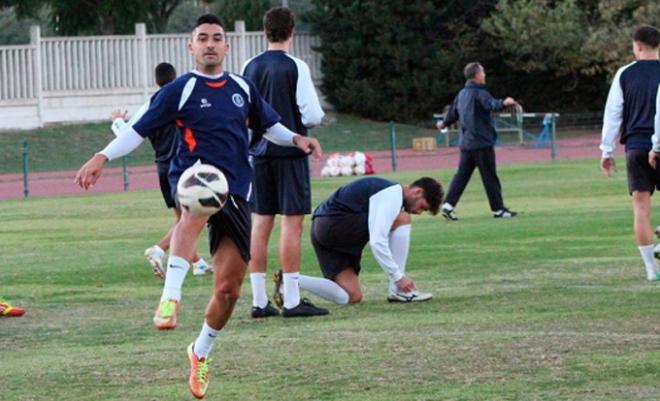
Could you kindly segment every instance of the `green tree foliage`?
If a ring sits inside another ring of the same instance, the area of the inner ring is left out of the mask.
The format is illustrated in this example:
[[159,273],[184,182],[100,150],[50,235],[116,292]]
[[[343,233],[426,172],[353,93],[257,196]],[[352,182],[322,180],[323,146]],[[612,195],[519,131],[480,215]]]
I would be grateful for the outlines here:
[[134,32],[134,25],[138,22],[146,22],[151,32],[161,32],[165,30],[169,19],[175,9],[181,4],[183,0],[144,0],[140,1],[130,0],[50,0],[46,1],[28,0],[0,0],[0,7],[15,7],[16,15],[20,18],[27,18],[36,17],[43,9],[47,9],[49,22],[56,34],[64,36],[70,35],[123,34]]
[[[230,31],[234,30],[234,22],[238,20],[245,21],[247,31],[259,31],[263,30],[263,17],[266,12],[271,6],[271,0],[216,0],[213,9],[217,15],[221,18],[226,29]],[[279,1],[275,4],[281,4]]]
[[447,19],[444,15],[447,10],[446,1],[411,0],[404,2],[398,0],[362,1],[340,0],[314,0],[315,9],[306,16],[313,29],[322,39],[320,50],[323,55],[322,71],[324,75],[323,90],[328,99],[339,111],[349,111],[371,118],[383,120],[407,120],[427,117],[438,108],[438,99],[448,98],[448,89],[444,81],[452,67],[451,53],[439,45],[439,40],[447,35],[442,21]]

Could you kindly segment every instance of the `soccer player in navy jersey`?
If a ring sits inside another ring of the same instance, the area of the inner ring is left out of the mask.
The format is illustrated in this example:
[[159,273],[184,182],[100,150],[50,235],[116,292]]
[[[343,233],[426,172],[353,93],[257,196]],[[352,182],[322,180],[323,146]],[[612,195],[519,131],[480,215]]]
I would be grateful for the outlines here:
[[299,280],[301,288],[338,304],[359,303],[362,299],[362,291],[358,276],[361,269],[361,257],[364,247],[369,244],[373,255],[389,279],[388,302],[417,302],[432,299],[432,294],[418,291],[415,284],[406,274],[406,265],[409,248],[411,228],[411,214],[421,214],[424,210],[436,215],[443,199],[443,188],[434,178],[424,177],[407,186],[379,177],[366,177],[354,181],[341,187],[314,210],[311,231],[311,240],[324,278],[301,275]]
[[[327,309],[317,307],[308,300],[300,298],[298,281],[301,261],[301,239],[304,217],[311,212],[311,188],[308,155],[296,148],[284,147],[263,139],[251,151],[254,173],[254,194],[251,205],[253,222],[251,241],[250,279],[253,296],[251,316],[257,318],[279,315],[279,311],[269,302],[266,292],[266,278],[268,254],[268,244],[276,215],[281,214],[281,229],[279,245],[279,259],[282,272],[276,274],[275,302],[282,310],[282,317],[326,315]],[[295,14],[286,7],[273,7],[264,16],[264,30],[268,43],[268,50],[247,61],[243,68],[243,75],[252,81],[265,99],[278,113],[282,118],[280,122],[293,131],[305,135],[310,127],[320,124],[324,115],[311,76],[309,68],[305,62],[288,54],[293,39],[295,23]]]
[[[174,199],[168,176],[170,162],[175,155],[177,144],[177,136],[178,126],[173,122],[160,128],[155,133],[148,137],[154,151],[155,160],[161,193],[167,208],[174,210],[175,224],[180,220],[181,212]],[[145,255],[156,277],[165,278],[165,271],[163,267],[163,259],[169,247],[174,225],[157,244],[145,250]],[[115,110],[111,112],[112,123],[111,128],[114,134],[118,136],[124,132],[128,126],[133,126],[144,114],[148,110],[150,101],[146,101],[137,111],[128,122],[125,121],[126,111]],[[156,84],[160,88],[176,79],[176,69],[169,63],[164,62],[158,64],[153,71]],[[192,265],[193,274],[204,274],[214,270],[196,253]]]
[[660,187],[660,172],[652,163],[656,154],[660,152],[660,146],[654,145],[651,139],[654,133],[654,120],[656,113],[656,100],[660,79],[660,62],[659,58],[660,40],[660,33],[656,28],[649,26],[640,26],[633,33],[633,51],[636,61],[619,69],[613,79],[606,103],[602,131],[602,141],[600,147],[602,154],[600,165],[604,173],[611,177],[615,169],[613,154],[617,137],[625,146],[627,169],[628,190],[632,197],[634,217],[634,229],[636,241],[645,266],[647,280],[654,281],[660,279],[660,273],[654,257],[653,230],[651,224],[651,197],[655,189]]
[[208,222],[210,251],[215,272],[213,293],[206,309],[204,324],[197,340],[189,345],[188,352],[191,368],[188,384],[193,396],[203,398],[207,391],[209,380],[208,354],[229,318],[237,301],[249,258],[250,228],[251,224],[248,204],[251,188],[252,170],[248,160],[248,148],[251,141],[259,140],[263,135],[281,145],[296,146],[305,152],[312,152],[315,157],[321,157],[321,147],[316,139],[295,134],[279,123],[279,116],[262,98],[252,83],[242,77],[223,71],[224,58],[229,48],[224,29],[218,18],[207,14],[198,18],[188,48],[195,60],[195,70],[182,76],[163,88],[152,100],[149,109],[131,129],[114,139],[108,146],[85,163],[77,173],[75,180],[83,189],[90,189],[98,179],[106,162],[129,153],[158,128],[175,120],[182,132],[177,153],[170,165],[169,180],[174,189],[183,170],[198,162],[214,165],[225,173],[229,187],[229,198],[225,206],[211,217],[192,215],[184,210],[180,221],[173,232],[163,295],[153,320],[159,329],[174,328],[181,297],[181,286],[194,255],[198,236]]

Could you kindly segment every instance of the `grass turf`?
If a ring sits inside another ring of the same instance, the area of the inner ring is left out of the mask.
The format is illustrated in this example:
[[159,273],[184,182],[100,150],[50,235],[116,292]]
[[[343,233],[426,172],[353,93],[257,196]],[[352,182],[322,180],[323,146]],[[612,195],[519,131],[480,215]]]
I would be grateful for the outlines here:
[[[647,282],[631,231],[632,220],[624,173],[608,180],[597,170],[597,161],[576,161],[501,167],[500,174],[507,204],[521,213],[511,221],[491,218],[481,184],[475,174],[457,210],[461,220],[453,224],[427,215],[414,217],[408,272],[422,290],[435,293],[431,302],[407,305],[386,303],[386,277],[366,249],[361,277],[366,297],[361,305],[339,307],[314,299],[331,310],[331,316],[318,318],[253,320],[248,317],[251,298],[248,278],[231,321],[212,352],[209,399],[272,400],[656,400],[660,389],[660,284]],[[0,319],[0,364],[3,374],[1,400],[157,400],[192,399],[187,388],[188,363],[184,350],[199,331],[212,284],[209,276],[189,276],[184,286],[184,298],[177,331],[157,332],[150,321],[161,292],[162,281],[153,277],[141,253],[167,230],[172,221],[156,191],[0,202],[0,295],[27,309],[26,317]],[[303,274],[319,275],[306,222],[303,244]],[[348,179],[313,179],[314,205]],[[421,175],[431,175],[448,184],[452,170],[390,174],[385,176],[407,183]],[[270,243],[270,268],[276,267],[277,241]],[[202,236],[199,252],[209,256]]]

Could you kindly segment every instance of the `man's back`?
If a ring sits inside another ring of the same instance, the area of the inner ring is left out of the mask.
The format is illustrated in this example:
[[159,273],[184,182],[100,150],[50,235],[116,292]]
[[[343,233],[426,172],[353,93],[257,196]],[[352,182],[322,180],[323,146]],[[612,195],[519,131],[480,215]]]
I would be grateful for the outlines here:
[[[302,135],[307,135],[307,127],[319,124],[323,114],[320,108],[310,75],[309,68],[303,61],[292,56],[281,50],[269,50],[247,61],[242,74],[253,82],[263,97],[281,117],[281,123],[291,130]],[[263,139],[250,153],[260,157],[302,157],[307,156],[297,148],[279,146]]]
[[654,130],[655,100],[660,82],[660,60],[639,60],[620,69],[617,75],[615,84],[620,85],[623,98],[623,113],[621,143],[625,143],[634,139],[647,141],[650,147],[650,138]]

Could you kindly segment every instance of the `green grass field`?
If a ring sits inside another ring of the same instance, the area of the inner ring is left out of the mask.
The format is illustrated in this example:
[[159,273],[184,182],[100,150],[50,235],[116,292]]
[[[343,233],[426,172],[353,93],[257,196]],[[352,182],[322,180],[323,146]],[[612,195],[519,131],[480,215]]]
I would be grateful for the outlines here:
[[[234,315],[212,352],[210,400],[333,400],[379,401],[464,400],[657,400],[660,388],[660,284],[647,282],[632,234],[632,215],[623,172],[614,179],[603,178],[594,160],[501,167],[500,172],[507,204],[521,213],[516,219],[501,221],[491,218],[481,184],[475,175],[457,211],[462,220],[454,224],[427,215],[415,217],[408,272],[422,290],[435,293],[432,302],[405,305],[386,303],[386,277],[366,250],[362,276],[365,298],[361,305],[341,307],[318,301],[332,310],[329,317],[285,320],[280,318],[256,321],[248,318],[251,299],[248,279]],[[28,309],[25,318],[0,318],[1,401],[84,400],[192,400],[187,388],[188,361],[184,350],[199,332],[211,287],[211,276],[190,276],[186,282],[178,329],[172,332],[157,332],[150,322],[161,292],[161,281],[153,277],[141,253],[168,229],[171,218],[156,191],[137,193],[0,201],[0,295]],[[315,204],[347,179],[313,179]],[[302,273],[319,274],[306,229]],[[447,184],[453,171],[425,171]],[[408,183],[420,173],[401,173],[387,176]],[[271,267],[276,267],[276,242],[271,245]],[[204,238],[199,249],[207,256]]]

